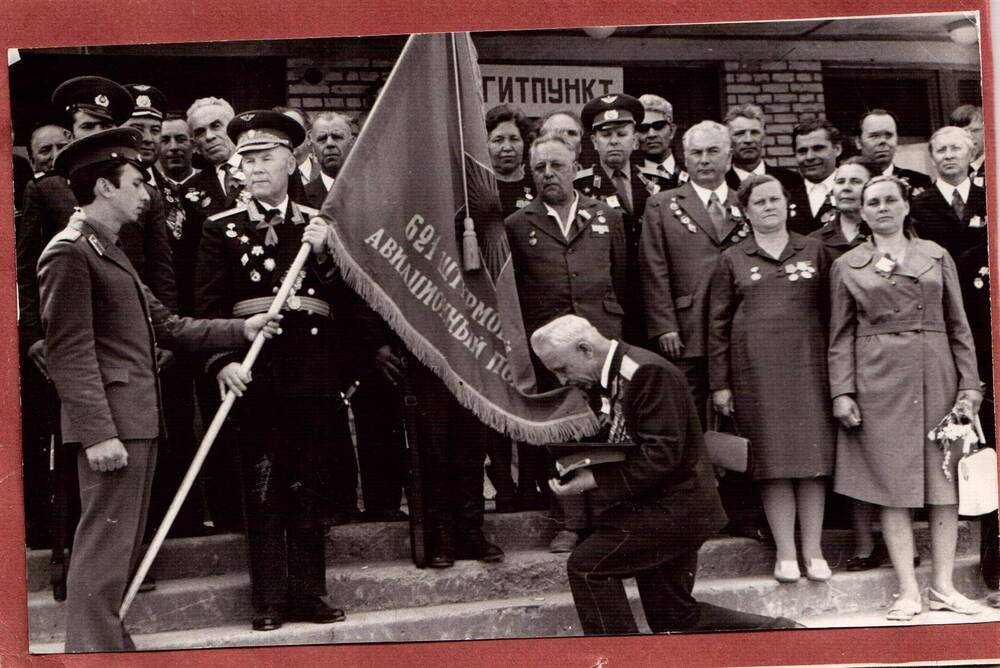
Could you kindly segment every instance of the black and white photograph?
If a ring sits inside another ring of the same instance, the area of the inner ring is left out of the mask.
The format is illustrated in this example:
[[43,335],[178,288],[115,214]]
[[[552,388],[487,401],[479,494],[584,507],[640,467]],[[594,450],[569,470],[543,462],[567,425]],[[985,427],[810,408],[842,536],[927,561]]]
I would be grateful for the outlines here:
[[992,228],[978,11],[864,17],[236,41],[29,47],[8,50],[14,177],[14,213],[29,650],[32,654],[847,628],[1000,622],[1000,590],[989,249]]

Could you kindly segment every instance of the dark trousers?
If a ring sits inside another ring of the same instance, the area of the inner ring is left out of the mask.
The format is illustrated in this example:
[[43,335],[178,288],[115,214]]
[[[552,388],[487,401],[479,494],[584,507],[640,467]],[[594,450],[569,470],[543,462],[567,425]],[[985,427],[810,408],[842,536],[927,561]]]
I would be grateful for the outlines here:
[[41,374],[27,355],[21,355],[21,419],[26,543],[29,548],[42,549],[50,546],[52,477],[50,473],[50,450],[53,434],[58,431],[58,398],[53,387]]
[[156,440],[132,440],[124,442],[128,455],[128,466],[113,472],[96,472],[90,469],[84,449],[80,449],[77,457],[82,511],[75,538],[73,556],[68,574],[66,612],[66,652],[131,650],[135,646],[118,616],[118,611],[130,578],[138,564],[155,466],[157,446]]
[[[984,583],[991,589],[995,590],[1000,589],[1000,541],[998,541],[998,513],[994,512],[980,517],[981,533],[981,544],[980,548],[981,566],[981,573]],[[995,408],[992,398],[992,392],[989,392],[982,405],[979,413],[984,434],[990,447],[996,447],[994,442],[995,434]]]
[[[738,525],[750,527],[762,527],[767,526],[759,495],[749,475],[726,470],[726,474],[718,479],[719,486],[718,491],[725,511],[732,525]],[[694,401],[701,425],[705,430],[709,424],[708,411],[713,409],[709,406],[710,392],[708,378],[708,357],[693,357],[674,361],[675,365],[684,373]]]
[[334,468],[346,461],[351,448],[344,410],[334,410],[332,398],[300,398],[284,399],[254,397],[248,394],[237,403],[236,439],[250,566],[253,608],[259,611],[269,607],[280,609],[290,601],[325,594],[325,522],[344,495],[335,485]]
[[354,416],[358,461],[365,511],[380,513],[399,510],[402,498],[402,491],[407,469],[404,429],[396,390],[376,372],[365,375],[351,401],[351,409]]
[[490,461],[486,468],[486,472],[493,486],[496,490],[496,499],[512,501],[516,493],[516,489],[512,474],[512,442],[510,438],[492,429],[486,429],[486,436],[485,449]]
[[[194,381],[198,362],[193,356],[183,353],[175,353],[172,361],[160,374],[164,419],[166,424],[167,436],[159,442],[157,468],[153,483],[149,514],[149,534],[153,533],[159,526],[181,483],[199,445],[196,440],[194,427],[195,415],[195,392]],[[167,537],[198,535],[203,529],[203,510],[201,496],[198,489],[194,487],[182,507]]]
[[[201,476],[205,492],[205,501],[216,531],[238,532],[243,530],[243,524],[240,503],[240,484],[237,470],[234,437],[234,419],[232,413],[227,419],[206,459]],[[216,379],[199,370],[195,378],[197,399],[203,428],[207,429],[221,404],[221,397]]]
[[777,628],[778,622],[773,618],[737,611],[696,601],[692,595],[697,567],[698,545],[685,541],[674,531],[670,536],[654,531],[616,528],[598,520],[599,525],[570,555],[567,566],[572,596],[585,635],[605,635],[637,633],[638,629],[621,579],[635,577],[647,622],[654,633]]
[[483,491],[483,464],[485,456],[485,427],[472,412],[462,407],[440,379],[419,362],[411,360],[407,367],[414,393],[419,401],[417,430],[423,483],[426,527],[434,533],[450,535],[457,539],[482,530],[484,504]]

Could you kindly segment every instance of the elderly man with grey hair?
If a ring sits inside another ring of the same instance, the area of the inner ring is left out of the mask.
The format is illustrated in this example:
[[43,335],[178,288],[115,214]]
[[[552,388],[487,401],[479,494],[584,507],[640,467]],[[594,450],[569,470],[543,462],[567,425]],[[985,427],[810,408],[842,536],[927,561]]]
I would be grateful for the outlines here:
[[571,475],[549,482],[552,492],[561,498],[588,497],[594,511],[593,530],[573,551],[566,566],[577,613],[586,636],[635,633],[639,632],[621,580],[635,576],[647,622],[653,633],[794,628],[800,626],[790,619],[759,616],[698,602],[692,597],[699,547],[723,525],[725,517],[716,492],[699,420],[683,373],[659,355],[605,336],[586,320],[574,315],[564,315],[536,330],[531,337],[532,350],[561,383],[599,392],[611,420],[606,445],[623,453],[624,459],[577,469]]
[[965,129],[952,126],[946,126],[937,130],[929,139],[928,150],[937,172],[937,178],[933,185],[912,198],[910,217],[918,236],[938,243],[956,260],[969,249],[986,240],[987,233],[986,198],[985,189],[975,185],[969,175],[969,167],[975,148],[975,143],[970,133]]
[[787,189],[798,178],[794,171],[770,165],[763,160],[766,135],[765,116],[762,108],[756,104],[746,103],[730,107],[723,121],[729,130],[733,147],[732,166],[726,175],[726,181],[730,188],[737,190],[742,182],[752,174],[773,176]]
[[[707,425],[709,386],[706,342],[710,277],[723,250],[743,241],[749,233],[749,225],[738,208],[735,191],[726,184],[725,175],[731,166],[731,142],[729,128],[714,121],[702,121],[689,129],[683,136],[685,163],[690,180],[677,188],[660,193],[648,201],[644,217],[640,247],[640,268],[648,339],[686,375],[702,426]],[[761,540],[766,537],[764,518],[752,488],[742,476],[731,474],[721,480],[723,498],[732,523],[726,528],[729,533]]]
[[187,111],[186,118],[196,150],[207,165],[191,184],[204,197],[199,198],[206,218],[229,208],[243,189],[241,177],[239,156],[235,154],[235,146],[226,133],[226,127],[235,114],[231,105],[224,98],[206,97],[195,100]]

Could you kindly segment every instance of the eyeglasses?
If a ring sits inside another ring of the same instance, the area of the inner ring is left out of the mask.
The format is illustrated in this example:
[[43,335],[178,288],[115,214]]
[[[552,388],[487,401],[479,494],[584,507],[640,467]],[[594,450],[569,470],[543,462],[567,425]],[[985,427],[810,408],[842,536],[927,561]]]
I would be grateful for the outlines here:
[[650,131],[650,129],[660,131],[672,124],[669,120],[662,120],[651,123],[641,123],[636,126],[636,130],[641,133],[645,133]]

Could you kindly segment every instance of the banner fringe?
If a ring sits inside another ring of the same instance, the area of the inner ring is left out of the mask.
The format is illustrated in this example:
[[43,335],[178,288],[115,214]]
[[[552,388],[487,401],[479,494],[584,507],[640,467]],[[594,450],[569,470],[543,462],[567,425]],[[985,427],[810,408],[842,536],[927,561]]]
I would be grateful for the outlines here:
[[559,419],[540,423],[522,419],[501,409],[466,384],[447,364],[441,352],[427,342],[423,336],[405,320],[394,303],[384,294],[348,252],[338,236],[334,225],[330,224],[330,248],[345,281],[381,316],[418,360],[432,370],[445,384],[462,406],[470,410],[484,423],[494,430],[508,435],[515,440],[538,445],[549,443],[574,441],[596,434],[599,429],[599,421],[593,413],[569,415]]

